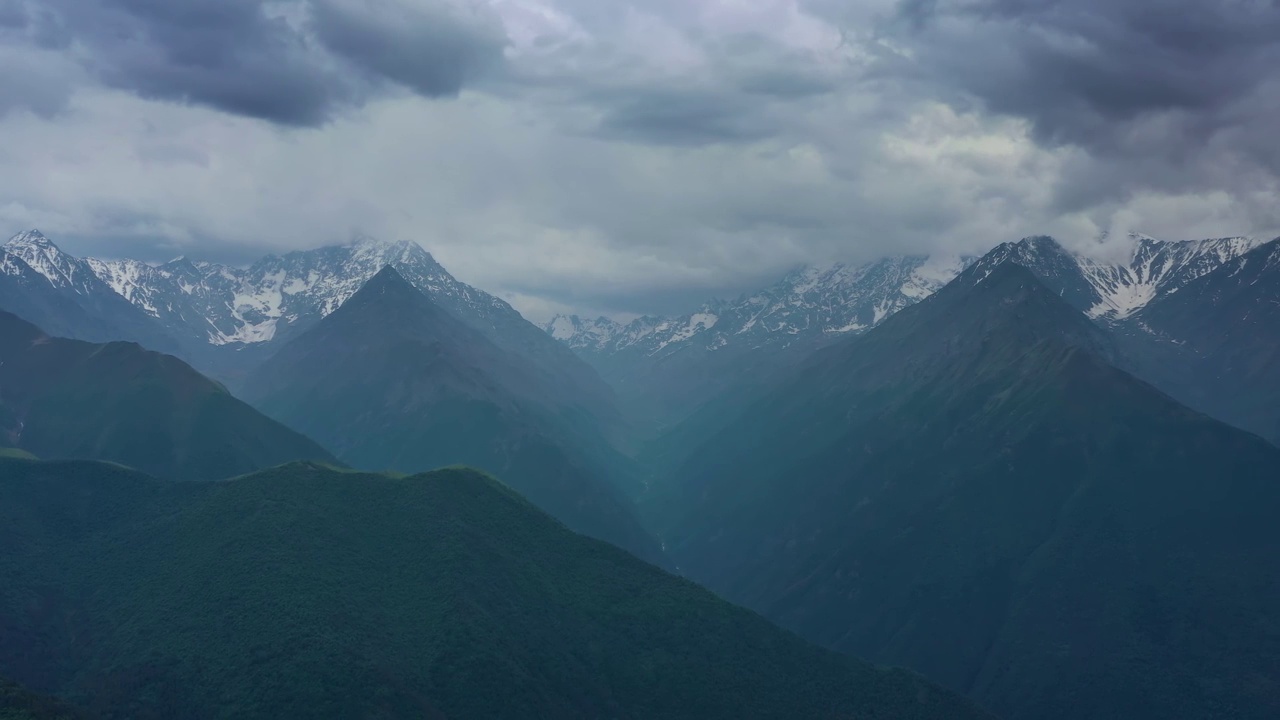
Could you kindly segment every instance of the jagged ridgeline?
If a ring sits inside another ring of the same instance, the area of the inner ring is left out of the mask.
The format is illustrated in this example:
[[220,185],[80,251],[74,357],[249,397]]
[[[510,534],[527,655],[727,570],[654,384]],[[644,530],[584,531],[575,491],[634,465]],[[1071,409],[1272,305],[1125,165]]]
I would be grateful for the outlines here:
[[102,717],[155,718],[596,718],[883,718],[953,720],[987,717],[970,703],[906,671],[881,669],[813,646],[692,584],[604,543],[572,533],[501,484],[473,470],[444,470],[400,479],[300,462],[219,483],[166,483],[111,464],[0,459],[0,639],[0,673],[38,691],[55,693]]

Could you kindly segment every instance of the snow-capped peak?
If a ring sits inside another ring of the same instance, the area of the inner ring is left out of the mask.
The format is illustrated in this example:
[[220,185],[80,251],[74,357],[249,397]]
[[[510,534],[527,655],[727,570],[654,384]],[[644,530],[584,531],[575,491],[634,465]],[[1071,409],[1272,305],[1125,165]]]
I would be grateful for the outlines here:
[[87,294],[96,290],[98,284],[94,275],[86,263],[64,252],[38,230],[32,229],[13,236],[4,246],[5,250],[20,259],[34,270],[45,277],[56,288],[69,288],[81,294]]
[[1176,293],[1180,288],[1258,246],[1260,241],[1245,236],[1185,241],[1164,241],[1132,232],[1127,239],[1132,242],[1117,255],[1115,244],[1100,243],[1098,247],[1072,252],[1050,237],[1032,237],[999,246],[980,261],[984,273],[1006,260],[1026,266],[1071,304],[1098,321],[1117,321],[1130,317],[1161,295]]
[[44,235],[37,229],[32,229],[18,233],[13,236],[5,243],[6,249],[24,247],[52,248],[57,251],[57,247]]

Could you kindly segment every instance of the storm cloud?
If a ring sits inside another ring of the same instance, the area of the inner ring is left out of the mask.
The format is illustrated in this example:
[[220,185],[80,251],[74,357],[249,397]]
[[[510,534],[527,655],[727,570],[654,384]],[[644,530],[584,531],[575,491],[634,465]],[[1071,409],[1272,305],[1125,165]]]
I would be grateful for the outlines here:
[[905,51],[883,53],[880,71],[919,83],[928,91],[960,108],[974,102],[986,111],[1024,118],[1030,122],[1034,139],[1043,145],[1083,147],[1098,162],[1065,179],[1060,206],[1065,210],[1079,209],[1116,194],[1152,189],[1168,192],[1240,189],[1227,186],[1233,182],[1273,184],[1280,171],[1280,155],[1273,140],[1280,88],[1280,3],[1270,0],[903,0],[880,26],[883,36]]
[[162,258],[179,253],[229,260],[347,240],[356,233],[420,241],[461,278],[503,295],[535,316],[566,309],[623,314],[670,311],[758,286],[800,264],[911,252],[980,252],[999,242],[1044,232],[1081,245],[1128,228],[1167,238],[1280,233],[1280,145],[1273,141],[1280,99],[1280,7],[1272,0],[755,0],[745,3],[693,0],[0,0],[0,223],[14,231],[35,225],[81,253]]
[[83,65],[106,85],[152,99],[188,103],[290,126],[321,126],[341,110],[360,105],[392,86],[402,86],[428,97],[457,94],[464,82],[502,58],[502,36],[493,26],[468,17],[468,10],[446,0],[431,2],[362,2],[358,0],[298,0],[279,2],[239,0],[49,0],[23,18],[19,4],[10,0],[0,17],[38,27],[45,44],[58,44],[83,60]]

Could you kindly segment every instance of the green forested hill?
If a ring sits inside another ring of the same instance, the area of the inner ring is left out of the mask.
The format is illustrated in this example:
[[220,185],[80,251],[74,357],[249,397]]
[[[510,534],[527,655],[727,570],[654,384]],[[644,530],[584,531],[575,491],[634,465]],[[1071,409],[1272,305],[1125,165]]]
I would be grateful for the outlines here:
[[572,533],[499,483],[472,470],[446,470],[397,479],[300,462],[220,483],[165,483],[122,468],[97,463],[0,460],[0,638],[0,671],[33,688],[54,691],[106,717],[157,718],[401,717],[406,718],[977,718],[982,712],[908,672],[884,670],[814,647],[694,585],[601,542]]
[[175,357],[146,350],[133,343],[96,344],[52,337],[15,316],[0,311],[0,446],[17,447],[44,458],[79,458],[107,460],[133,466],[159,477],[183,480],[219,479],[297,459],[333,460],[332,455],[308,439],[261,414]]

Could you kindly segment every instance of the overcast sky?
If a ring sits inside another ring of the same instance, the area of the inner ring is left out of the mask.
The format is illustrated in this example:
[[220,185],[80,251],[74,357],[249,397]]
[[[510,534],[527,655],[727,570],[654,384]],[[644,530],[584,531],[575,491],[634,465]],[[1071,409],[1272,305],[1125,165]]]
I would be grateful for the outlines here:
[[590,312],[663,312],[765,283],[798,264],[912,252],[980,252],[999,242],[1042,233],[1084,246],[1106,231],[1139,230],[1165,239],[1280,232],[1280,0],[337,0],[0,0],[0,235],[34,226],[78,254],[162,260],[177,254],[241,263],[271,252],[345,242],[358,233],[420,242],[459,278],[506,297],[533,318],[567,307]]

